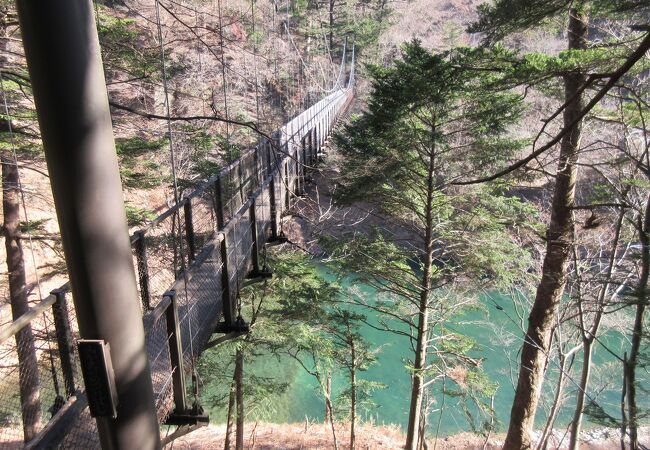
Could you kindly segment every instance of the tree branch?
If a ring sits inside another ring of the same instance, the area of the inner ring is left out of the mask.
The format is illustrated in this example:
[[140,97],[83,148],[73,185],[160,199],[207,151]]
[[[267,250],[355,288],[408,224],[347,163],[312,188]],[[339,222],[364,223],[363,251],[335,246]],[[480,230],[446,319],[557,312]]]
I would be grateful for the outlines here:
[[506,168],[492,175],[472,180],[451,182],[454,185],[466,185],[477,184],[495,180],[504,176],[512,172],[525,165],[547,151],[555,145],[579,123],[598,103],[608,92],[645,54],[650,48],[650,34],[647,34],[634,52],[626,59],[625,63],[614,72],[609,80],[596,94],[586,106],[569,125],[565,127],[552,139],[543,146],[529,155]]
[[156,120],[186,121],[203,120],[207,120],[221,122],[248,128],[269,140],[272,141],[272,139],[258,128],[256,123],[252,122],[245,122],[228,119],[214,115],[215,116],[206,116],[202,115],[194,116],[172,116],[168,117],[164,115],[153,114],[131,108],[117,103],[113,101],[109,101],[110,106],[116,109],[134,114],[147,119]]

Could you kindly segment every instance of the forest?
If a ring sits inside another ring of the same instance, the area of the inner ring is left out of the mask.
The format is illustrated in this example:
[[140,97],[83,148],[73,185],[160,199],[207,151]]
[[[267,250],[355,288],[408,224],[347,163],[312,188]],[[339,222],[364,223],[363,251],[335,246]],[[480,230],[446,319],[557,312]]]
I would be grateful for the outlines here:
[[[228,279],[228,250],[240,256],[251,251],[223,230],[219,289],[234,290],[237,331],[215,339],[190,328],[184,387],[193,414],[206,422],[181,425],[169,420],[171,408],[155,404],[163,448],[466,449],[645,449],[650,447],[650,87],[650,0],[92,0],[91,6],[98,39],[122,192],[121,204],[132,241],[140,311],[144,324],[184,276],[186,301],[189,268],[249,198],[255,277]],[[2,195],[0,270],[0,449],[32,448],[83,389],[81,370],[60,348],[84,337],[76,313],[82,300],[70,294],[69,236],[63,235],[52,186],[40,100],[33,89],[24,18],[29,0],[0,0],[0,148]],[[249,149],[278,141],[276,130],[338,92],[354,92],[332,121],[330,137],[309,133],[295,157],[274,147],[264,164]],[[259,164],[272,166],[271,154],[290,160],[279,173],[282,208],[275,208],[275,190],[257,181]],[[256,187],[278,219],[256,231]],[[238,171],[239,185],[217,178],[217,193],[203,205],[203,191],[225,170]],[[179,309],[180,320],[197,320],[202,313]],[[254,174],[241,163],[254,155]],[[82,448],[61,439],[57,448]],[[90,437],[83,448],[99,447]],[[256,236],[266,236],[258,252]],[[287,183],[293,166],[296,184]]]

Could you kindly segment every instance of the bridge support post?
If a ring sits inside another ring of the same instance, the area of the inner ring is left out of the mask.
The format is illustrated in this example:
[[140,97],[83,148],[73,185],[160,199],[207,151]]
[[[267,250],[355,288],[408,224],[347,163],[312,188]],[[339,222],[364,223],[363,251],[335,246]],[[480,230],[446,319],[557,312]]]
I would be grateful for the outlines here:
[[313,139],[312,141],[313,133],[313,128],[309,128],[306,138],[306,145],[304,155],[305,165],[310,166],[310,168],[305,167],[305,182],[312,182],[311,174],[312,170],[311,171],[312,161],[312,155]]
[[54,2],[35,2],[31,0],[16,0],[22,35],[61,234],[81,338],[103,340],[109,343],[118,399],[117,417],[96,417],[101,446],[105,449],[157,449],[161,447],[150,371],[130,245],[111,119],[92,2],[88,0],[62,0]]
[[267,156],[269,171],[271,178],[269,185],[270,214],[271,228],[271,232],[270,241],[275,241],[279,238],[278,227],[278,205],[276,193],[276,172],[278,172],[278,167],[275,156],[275,152],[274,146],[278,149],[280,144],[278,134],[277,132],[273,137],[273,141],[268,143],[268,149]]
[[151,309],[150,298],[150,293],[149,278],[147,257],[145,237],[144,231],[140,230],[136,232],[136,239],[134,243],[136,257],[141,300],[143,308],[146,311]]
[[253,170],[254,172],[253,181],[251,184],[249,191],[249,195],[256,190],[260,183],[260,181],[264,179],[260,172],[259,163],[259,153],[261,152],[262,144],[263,143],[259,142],[257,147],[253,150]]
[[284,151],[287,157],[284,159],[285,177],[285,185],[286,189],[285,196],[285,209],[289,209],[291,205],[291,199],[293,195],[296,191],[296,179],[291,180],[290,164],[293,164],[292,169],[295,169],[295,162],[294,153],[293,138],[291,134],[289,134],[284,145]]
[[184,206],[185,236],[187,242],[188,248],[188,256],[189,262],[194,261],[196,252],[195,245],[195,236],[193,223],[192,210],[191,199],[187,198],[185,201]]
[[225,223],[223,202],[222,193],[222,181],[220,176],[215,180],[214,191],[214,204],[217,226],[217,232],[224,228]]
[[314,164],[314,129],[310,127],[309,132],[309,164],[310,166]]
[[289,178],[288,161],[284,162],[285,194],[285,203],[284,208],[288,210],[290,208],[291,192],[291,184]]
[[277,210],[276,196],[275,177],[276,175],[274,170],[270,175],[271,177],[268,188],[269,190],[269,204],[270,222],[271,234],[270,239],[274,240],[278,238]]
[[307,144],[308,136],[305,136],[302,140],[302,144],[301,148],[302,152],[301,179],[301,185],[302,187],[301,194],[304,195],[306,194],[305,183],[307,179],[307,167],[308,163],[307,152]]
[[186,388],[182,341],[181,336],[176,292],[172,290],[165,293],[164,296],[170,298],[170,303],[165,313],[166,319],[166,325],[169,348],[170,359],[172,370],[172,376],[173,394],[176,414],[183,414],[187,412]]
[[266,266],[261,268],[259,259],[260,253],[260,243],[258,239],[257,215],[256,210],[256,198],[252,198],[252,203],[249,210],[249,214],[251,226],[251,243],[252,241],[251,253],[252,269],[247,278],[270,278],[272,275]]
[[295,146],[294,154],[295,162],[295,196],[298,197],[303,195],[303,179],[302,172],[304,161],[301,157],[302,152],[302,148],[304,143],[302,139],[299,139],[299,145]]
[[67,399],[75,394],[76,388],[74,375],[75,371],[72,356],[74,352],[74,346],[71,333],[66,295],[65,291],[58,289],[50,293],[56,297],[56,301],[52,306],[54,323],[60,362],[62,370]]
[[253,269],[253,274],[257,275],[260,271],[259,259],[258,236],[256,213],[256,199],[253,197],[249,211],[249,215],[251,234],[251,240],[252,244],[251,251],[251,258]]
[[321,149],[321,137],[322,133],[321,124],[322,119],[319,118],[316,129],[316,138],[317,136],[316,143],[316,158],[320,161],[319,157]]
[[318,123],[318,152],[320,153],[322,146],[323,123],[323,117],[324,116],[320,115]]
[[[241,159],[240,159],[237,165],[237,177],[239,188],[239,192],[242,206],[245,201],[245,197],[243,187],[243,181],[242,170]],[[233,211],[233,216],[235,212],[236,211]]]
[[227,327],[234,325],[235,314],[233,296],[230,287],[230,282],[226,233],[223,233],[220,245],[220,255],[222,264],[221,273],[222,301],[222,306],[224,317],[224,321]]
[[312,128],[309,128],[305,137],[305,145],[306,155],[305,164],[309,165],[310,163],[311,156],[312,136]]
[[318,151],[318,160],[319,162],[323,161],[323,147],[325,144],[325,124],[326,114],[328,113],[323,112],[323,115],[320,120],[320,139],[318,140],[319,144]]

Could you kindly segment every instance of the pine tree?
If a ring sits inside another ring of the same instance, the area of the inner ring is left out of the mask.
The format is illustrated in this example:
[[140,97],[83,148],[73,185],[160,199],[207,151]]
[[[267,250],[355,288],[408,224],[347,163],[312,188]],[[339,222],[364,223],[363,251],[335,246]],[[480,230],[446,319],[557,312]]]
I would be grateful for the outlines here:
[[324,241],[325,247],[338,256],[344,270],[358,275],[361,279],[396,298],[395,303],[367,305],[411,328],[413,353],[411,363],[412,382],[406,448],[415,449],[424,438],[421,423],[425,388],[446,375],[445,368],[455,364],[476,371],[466,353],[473,347],[462,336],[445,332],[444,323],[464,303],[458,299],[471,294],[460,287],[456,295],[449,292],[460,279],[477,281],[464,287],[512,282],[512,271],[523,268],[529,260],[524,251],[514,244],[507,232],[508,221],[523,215],[520,202],[505,196],[498,186],[483,186],[479,188],[456,188],[450,183],[470,170],[497,168],[523,144],[508,137],[509,126],[519,119],[522,109],[520,95],[490,89],[491,71],[467,70],[468,62],[478,64],[486,55],[483,50],[432,54],[415,41],[404,46],[402,57],[389,68],[371,67],[372,92],[369,97],[367,110],[347,127],[337,140],[343,161],[335,199],[340,203],[369,202],[412,237],[406,245],[397,245],[381,232],[348,240],[332,239]]

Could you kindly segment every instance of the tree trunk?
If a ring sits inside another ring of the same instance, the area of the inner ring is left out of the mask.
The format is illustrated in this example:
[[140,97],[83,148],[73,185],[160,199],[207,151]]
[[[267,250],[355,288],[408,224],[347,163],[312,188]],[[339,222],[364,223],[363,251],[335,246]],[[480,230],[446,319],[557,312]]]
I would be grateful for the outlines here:
[[[582,127],[581,122],[574,126],[562,139],[559,162],[552,205],[551,219],[547,234],[547,245],[540,283],[537,290],[535,301],[528,319],[528,328],[522,349],[518,382],[511,412],[510,423],[503,450],[518,450],[532,448],[531,435],[545,371],[545,367],[549,348],[552,324],[565,287],[569,257],[573,243],[574,223],[572,208],[574,204],[578,156]],[[585,82],[585,75],[579,71],[565,75],[565,99],[571,102],[564,111],[564,127],[570,127],[584,106],[584,96],[578,93],[580,88]],[[568,34],[569,49],[583,49],[586,45],[585,41],[587,33],[586,17],[579,11],[573,7],[570,11]]]
[[[590,378],[593,353],[593,344],[597,336],[604,312],[605,304],[605,300],[608,296],[610,286],[616,263],[618,245],[620,240],[623,221],[625,217],[625,210],[621,208],[616,224],[615,234],[612,243],[605,279],[605,283],[601,287],[597,299],[598,310],[595,313],[592,324],[587,331],[586,328],[582,303],[582,298],[580,293],[578,306],[579,308],[583,353],[583,360],[580,383],[576,396],[576,404],[573,419],[570,425],[570,431],[569,450],[577,450],[579,447],[579,436],[581,429],[583,415],[584,405]],[[616,290],[615,295],[624,288],[624,283]],[[574,256],[577,266],[577,253],[574,248]]]
[[[26,289],[26,278],[23,253],[20,237],[20,192],[18,168],[12,151],[4,148],[0,153],[3,200],[3,230],[5,241],[10,300],[13,321],[28,311],[28,299]],[[24,441],[27,442],[35,436],[39,429],[41,418],[41,404],[40,400],[38,363],[31,325],[27,325],[15,335],[18,360],[19,376],[19,385]],[[9,12],[8,8],[0,12],[0,37],[7,37],[7,23]],[[8,39],[0,39],[0,67],[4,67],[7,62],[6,54]],[[7,133],[13,128],[9,118],[0,119],[0,132]]]
[[586,391],[588,387],[591,371],[591,367],[593,351],[593,339],[583,339],[583,362],[580,382],[576,397],[576,404],[570,430],[569,450],[574,450],[578,449],[579,443],[579,437],[582,421]]
[[627,356],[627,352],[625,352],[623,358],[623,381],[621,394],[620,407],[621,416],[620,437],[620,449],[625,450],[625,439],[627,427],[626,402],[627,377],[628,371]]
[[646,202],[646,207],[643,217],[639,217],[638,229],[639,239],[641,243],[641,257],[642,265],[637,292],[637,304],[630,353],[629,357],[626,364],[627,375],[626,380],[627,387],[628,423],[630,442],[630,448],[634,450],[638,449],[638,412],[636,400],[636,371],[641,343],[643,338],[644,330],[643,330],[646,305],[648,301],[648,284],[650,276],[650,195]]
[[236,351],[235,374],[234,381],[235,379],[236,417],[236,450],[243,450],[244,444],[244,406],[243,383],[243,353],[240,348]]
[[[427,446],[425,435],[427,424],[428,413],[429,413],[428,407],[425,407],[421,412],[421,416],[419,433],[417,446],[418,450],[426,450]],[[428,395],[426,400],[428,403]]]
[[328,374],[327,383],[328,387],[328,391],[325,399],[326,403],[326,417],[329,417],[329,422],[331,430],[333,441],[334,450],[338,450],[338,442],[335,427],[334,414],[333,405],[331,401],[331,374]]
[[[546,425],[543,432],[538,445],[537,448],[542,450],[546,450],[553,428],[559,410],[562,402],[561,400],[564,390],[566,379],[566,371],[565,371],[567,359],[567,355],[563,354],[561,347],[559,350],[560,355],[559,362],[559,371],[557,384],[553,402]],[[569,356],[573,359],[573,353]]]
[[330,421],[331,417],[330,416],[331,411],[330,410],[330,402],[327,400],[331,398],[331,374],[328,373],[326,377],[324,389],[325,405],[325,418],[324,420],[326,424]]
[[[433,259],[432,230],[433,213],[432,213],[435,184],[434,176],[435,148],[432,148],[429,158],[429,163],[427,179],[427,193],[425,219],[425,235],[424,239],[425,255],[424,267],[420,289],[420,296],[418,308],[418,318],[417,339],[413,372],[409,416],[406,440],[406,450],[417,450],[422,402],[424,386],[424,375],[422,371],[426,365],[429,312],[428,303],[429,297],[431,270]],[[435,133],[435,127],[432,131],[432,137]]]
[[224,442],[224,450],[230,450],[230,439],[232,430],[233,420],[232,422],[233,411],[235,408],[235,393],[236,389],[235,384],[235,377],[233,376],[229,398],[227,417],[226,426],[226,430]]
[[424,385],[424,376],[421,372],[426,363],[427,349],[426,337],[428,333],[428,318],[429,312],[427,303],[428,303],[430,269],[432,258],[431,252],[427,252],[427,259],[425,267],[419,312],[419,320],[418,324],[415,360],[413,368],[412,384],[406,446],[406,450],[416,450],[418,441],[420,417]]
[[[18,174],[18,169],[11,150],[1,150],[4,230],[10,297],[13,321],[17,319],[29,310],[26,286],[26,278],[23,254],[20,238],[20,196]],[[19,374],[19,387],[24,438],[25,443],[31,440],[39,430],[41,419],[41,404],[40,400],[38,363],[31,325],[27,325],[15,335],[17,350]],[[11,125],[4,120],[1,127],[3,131]]]
[[351,417],[350,432],[350,450],[354,450],[356,437],[355,433],[356,415],[356,350],[354,340],[353,338],[350,342],[351,348],[351,364],[350,375],[351,409],[350,413]]

